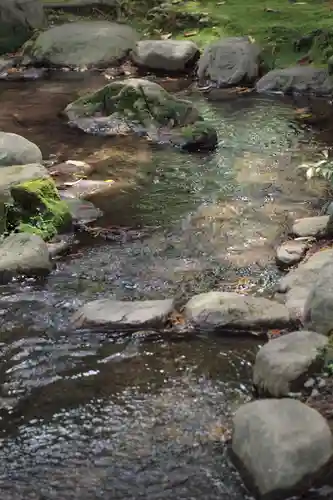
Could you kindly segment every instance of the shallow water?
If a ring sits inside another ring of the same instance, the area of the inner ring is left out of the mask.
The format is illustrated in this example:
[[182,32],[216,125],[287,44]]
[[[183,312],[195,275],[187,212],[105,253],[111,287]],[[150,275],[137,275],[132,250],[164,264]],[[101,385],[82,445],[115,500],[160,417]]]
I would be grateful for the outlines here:
[[[57,115],[78,90],[101,84],[101,76],[84,79],[78,75],[75,80],[62,79],[26,84],[7,84],[0,89],[0,128],[23,135],[39,144],[45,157],[86,160],[96,165],[95,178],[113,178],[122,185],[121,195],[99,200],[105,214],[99,223],[104,226],[117,225],[125,230],[119,241],[84,240],[73,253],[57,262],[57,268],[45,282],[15,283],[2,287],[0,298],[1,447],[0,496],[5,499],[168,499],[176,496],[181,499],[246,499],[247,495],[226,457],[223,441],[233,411],[250,397],[250,365],[258,345],[251,341],[201,336],[185,338],[150,337],[147,332],[138,332],[131,338],[118,337],[117,332],[71,331],[68,322],[70,315],[85,301],[99,297],[114,296],[120,299],[176,297],[180,303],[194,293],[216,289],[269,294],[278,276],[274,263],[274,249],[287,229],[291,219],[313,213],[321,207],[326,195],[322,182],[305,183],[296,166],[326,146],[320,138],[295,123],[292,104],[248,96],[209,104],[194,93],[182,91],[198,104],[219,130],[220,144],[216,153],[208,155],[185,155],[173,150],[151,146],[142,139],[107,139],[87,136],[67,127]],[[126,229],[134,229],[135,239]]]

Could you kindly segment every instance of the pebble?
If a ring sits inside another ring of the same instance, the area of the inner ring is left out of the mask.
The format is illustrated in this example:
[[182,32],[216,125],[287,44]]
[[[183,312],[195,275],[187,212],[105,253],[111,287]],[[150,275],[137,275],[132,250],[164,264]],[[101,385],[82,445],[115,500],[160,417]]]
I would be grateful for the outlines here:
[[304,384],[304,388],[313,388],[315,384],[315,379],[313,378],[309,378]]
[[320,394],[319,390],[315,388],[314,388],[311,393],[311,397],[318,397]]

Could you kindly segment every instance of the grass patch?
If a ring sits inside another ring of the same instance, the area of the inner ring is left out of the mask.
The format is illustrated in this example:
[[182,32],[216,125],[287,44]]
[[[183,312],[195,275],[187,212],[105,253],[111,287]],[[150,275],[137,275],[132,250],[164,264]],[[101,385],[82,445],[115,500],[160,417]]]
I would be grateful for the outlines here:
[[[127,22],[148,37],[158,38],[168,33],[175,38],[193,40],[201,47],[222,37],[249,35],[262,46],[264,63],[268,68],[283,67],[294,64],[303,56],[309,55],[317,65],[324,65],[333,53],[333,12],[329,2],[321,0],[313,0],[292,3],[288,0],[247,0],[227,0],[223,1],[209,0],[173,0],[156,2],[152,0],[118,0],[114,13],[107,16],[108,20]],[[92,9],[92,17],[99,14]],[[46,5],[53,0],[43,0]],[[61,0],[65,5],[69,0]],[[62,14],[61,21],[65,22]],[[301,45],[297,43],[302,39]]]

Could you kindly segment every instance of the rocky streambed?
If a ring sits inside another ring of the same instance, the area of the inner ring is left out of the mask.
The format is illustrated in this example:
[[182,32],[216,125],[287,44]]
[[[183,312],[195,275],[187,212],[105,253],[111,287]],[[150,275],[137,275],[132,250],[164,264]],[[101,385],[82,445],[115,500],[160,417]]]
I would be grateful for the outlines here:
[[[79,21],[43,31],[17,57],[3,60],[0,87],[0,196],[1,217],[0,270],[0,382],[1,454],[0,491],[3,499],[100,498],[167,499],[172,497],[246,500],[254,494],[261,498],[330,498],[332,494],[332,281],[332,212],[329,183],[308,174],[310,169],[330,162],[331,102],[332,84],[328,70],[303,65],[272,71],[261,78],[260,48],[251,38],[227,38],[209,46],[201,53],[192,41],[142,40],[133,28],[103,21]],[[275,94],[294,94],[290,99]]]

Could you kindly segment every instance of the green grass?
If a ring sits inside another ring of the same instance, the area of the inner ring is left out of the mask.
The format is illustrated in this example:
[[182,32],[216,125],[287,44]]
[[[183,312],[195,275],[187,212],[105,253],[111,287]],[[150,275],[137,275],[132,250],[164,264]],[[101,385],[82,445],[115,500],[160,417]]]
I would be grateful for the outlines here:
[[[322,0],[307,0],[307,2],[291,3],[287,0],[227,0],[223,1],[211,0],[173,0],[156,2],[151,0],[119,0],[120,11],[123,15],[121,20],[126,22],[139,29],[144,35],[157,38],[168,33],[179,39],[186,38],[194,41],[201,47],[224,36],[230,36],[249,35],[259,43],[263,50],[263,58],[268,68],[277,67],[283,67],[293,64],[304,55],[309,54],[317,65],[324,65],[333,53],[333,10],[330,10],[330,3]],[[310,44],[297,52],[293,46],[300,38],[310,34],[315,30],[320,30],[321,34],[315,37]],[[43,0],[46,4],[55,0]],[[71,0],[57,0],[65,3]]]
[[[213,40],[225,36],[250,35],[263,47],[264,59],[269,67],[284,67],[294,63],[308,52],[317,64],[324,64],[333,53],[333,10],[330,10],[328,2],[309,0],[306,4],[291,3],[287,0],[250,0],[246,2],[242,0],[227,0],[223,3],[209,0],[190,0],[174,4],[174,8],[180,12],[186,12],[192,15],[201,15],[204,21],[208,22],[212,25],[200,28],[200,23],[197,21],[187,25],[186,30],[196,32],[190,39],[195,41],[202,46]],[[304,47],[299,51],[294,50],[294,43],[302,37],[310,34],[314,29],[323,31],[319,36],[315,37],[310,47]],[[173,34],[180,38],[184,37],[184,31],[179,30]]]

